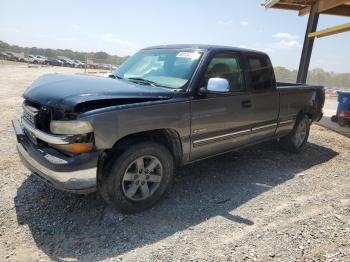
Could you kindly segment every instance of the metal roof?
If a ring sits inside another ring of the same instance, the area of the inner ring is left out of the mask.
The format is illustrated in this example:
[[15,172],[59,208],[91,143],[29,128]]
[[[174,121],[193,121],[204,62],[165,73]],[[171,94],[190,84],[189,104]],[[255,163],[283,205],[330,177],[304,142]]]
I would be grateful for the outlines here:
[[267,8],[274,8],[290,10],[299,11],[299,15],[304,15],[309,13],[312,5],[316,4],[318,5],[317,12],[321,14],[337,15],[342,16],[350,16],[350,0],[265,0],[264,6]]
[[305,83],[307,78],[308,71],[315,38],[323,37],[345,32],[350,31],[350,23],[336,26],[317,31],[317,27],[320,14],[326,14],[350,17],[350,0],[267,0],[261,5],[267,8],[273,8],[298,11],[299,16],[309,14],[309,16],[303,47],[297,78],[297,82]]

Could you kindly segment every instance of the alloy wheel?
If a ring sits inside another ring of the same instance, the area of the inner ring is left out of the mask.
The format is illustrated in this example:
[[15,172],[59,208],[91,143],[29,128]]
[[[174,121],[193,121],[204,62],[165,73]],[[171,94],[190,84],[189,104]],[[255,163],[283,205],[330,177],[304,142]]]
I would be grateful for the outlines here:
[[122,189],[125,196],[131,200],[135,201],[144,200],[148,198],[153,195],[160,185],[163,175],[163,167],[160,161],[157,157],[153,156],[141,156],[131,163],[126,170],[123,177],[122,182]]
[[299,147],[304,143],[307,133],[307,126],[306,119],[305,119],[301,121],[300,121],[296,130],[295,134],[294,141],[297,147]]

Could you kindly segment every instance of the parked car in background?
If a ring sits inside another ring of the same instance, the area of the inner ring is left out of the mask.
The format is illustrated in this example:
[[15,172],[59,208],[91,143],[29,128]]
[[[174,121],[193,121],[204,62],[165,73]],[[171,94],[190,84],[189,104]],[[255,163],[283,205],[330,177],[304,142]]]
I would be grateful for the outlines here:
[[25,56],[24,59],[25,62],[30,63],[34,63],[34,58],[31,56]]
[[74,61],[66,57],[62,56],[58,56],[56,57],[64,63],[63,65],[69,67],[75,67]]
[[79,60],[75,59],[77,60],[73,60],[74,64],[74,67],[79,68],[84,68],[85,66],[85,64]]
[[59,59],[55,57],[48,57],[46,61],[46,64],[54,66],[64,66],[64,62]]
[[97,69],[104,69],[104,65],[101,63],[96,63]]
[[17,148],[24,165],[41,179],[60,189],[77,193],[87,193],[97,190],[108,203],[123,212],[130,213],[140,212],[154,205],[165,193],[171,184],[174,168],[213,156],[275,139],[288,151],[296,153],[301,152],[307,143],[311,124],[321,119],[325,96],[324,86],[276,82],[275,75],[270,59],[265,53],[237,48],[201,45],[176,45],[146,48],[137,53],[120,66],[110,78],[56,74],[49,74],[38,79],[24,93],[23,112],[21,123],[14,119],[13,124],[17,138]]
[[36,55],[37,58],[43,60],[44,62],[48,59],[46,58],[48,57],[40,55]]
[[112,66],[111,64],[107,64],[101,63],[100,65],[99,63],[99,68],[102,69],[107,70],[111,70]]
[[29,58],[30,56],[33,60],[33,63],[36,64],[45,64],[47,60],[47,58],[43,56],[37,55],[29,55]]
[[6,60],[21,62],[25,62],[25,58],[24,53],[20,53],[9,51],[6,52],[8,56],[7,55],[8,59]]
[[0,51],[0,59],[7,60],[10,60],[8,59],[9,57],[9,56],[7,52],[6,51],[2,51],[1,53]]

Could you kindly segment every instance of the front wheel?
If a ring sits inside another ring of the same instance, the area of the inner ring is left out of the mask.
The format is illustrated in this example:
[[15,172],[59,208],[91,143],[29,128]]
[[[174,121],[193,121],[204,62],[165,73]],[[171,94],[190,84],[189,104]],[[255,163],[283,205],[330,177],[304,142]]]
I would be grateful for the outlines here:
[[298,117],[298,118],[293,129],[289,135],[280,139],[280,143],[285,150],[295,153],[298,153],[302,151],[304,147],[307,142],[309,135],[311,122],[309,118],[305,115]]
[[163,146],[154,142],[143,142],[131,146],[122,153],[111,157],[107,161],[102,177],[99,181],[99,189],[103,198],[110,204],[123,213],[135,213],[140,212],[151,207],[159,200],[160,200],[168,188],[173,178],[173,170],[174,162],[171,153]]

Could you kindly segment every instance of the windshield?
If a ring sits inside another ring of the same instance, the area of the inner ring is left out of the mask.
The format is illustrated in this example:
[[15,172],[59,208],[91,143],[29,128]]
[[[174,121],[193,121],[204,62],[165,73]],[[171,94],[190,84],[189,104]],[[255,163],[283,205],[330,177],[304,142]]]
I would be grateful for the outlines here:
[[201,52],[194,50],[189,51],[169,49],[162,50],[156,49],[158,50],[144,50],[137,53],[124,62],[115,72],[116,77],[125,79],[131,81],[138,81],[146,84],[166,87],[176,89],[183,88],[188,82],[196,68],[202,55]]

